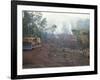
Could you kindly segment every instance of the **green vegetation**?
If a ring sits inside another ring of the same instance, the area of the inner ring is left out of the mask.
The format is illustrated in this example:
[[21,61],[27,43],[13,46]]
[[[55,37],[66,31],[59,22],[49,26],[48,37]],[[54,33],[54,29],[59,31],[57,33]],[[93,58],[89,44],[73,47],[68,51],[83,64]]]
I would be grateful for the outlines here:
[[89,48],[89,20],[87,19],[85,20],[79,20],[77,23],[77,27],[74,29],[72,31],[77,38],[79,45],[80,46],[82,46],[80,47],[84,49],[85,48]]
[[23,37],[28,37],[26,36],[31,37],[42,37],[41,33],[42,35],[47,24],[46,18],[42,18],[42,13],[40,12],[35,12],[23,11]]
[[54,32],[57,26],[54,24],[53,24],[50,26],[47,25],[47,19],[42,16],[44,15],[40,12],[28,11],[23,11],[23,37],[40,37],[42,41],[46,41],[47,36],[47,32],[50,31],[53,35],[54,33]]

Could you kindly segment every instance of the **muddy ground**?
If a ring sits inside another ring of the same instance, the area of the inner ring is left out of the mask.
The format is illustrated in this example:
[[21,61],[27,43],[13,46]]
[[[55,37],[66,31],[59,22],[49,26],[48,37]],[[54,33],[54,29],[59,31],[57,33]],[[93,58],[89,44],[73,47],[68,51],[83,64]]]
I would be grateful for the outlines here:
[[[32,50],[23,51],[23,68],[35,68],[50,67],[57,67],[72,66],[82,66],[89,65],[89,56],[85,55],[84,55],[83,51],[79,50],[77,50],[66,48],[57,48],[53,46],[53,43],[52,45],[48,44],[50,45],[46,44],[42,44],[41,47],[32,49]],[[89,51],[86,52],[89,54]]]

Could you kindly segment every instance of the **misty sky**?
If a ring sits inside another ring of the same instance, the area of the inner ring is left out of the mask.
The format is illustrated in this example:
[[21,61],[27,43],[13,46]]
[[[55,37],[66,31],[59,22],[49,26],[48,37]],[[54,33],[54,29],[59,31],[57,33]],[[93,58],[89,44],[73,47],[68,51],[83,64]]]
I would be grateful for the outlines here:
[[89,14],[85,14],[71,13],[58,13],[46,12],[42,12],[43,16],[43,17],[47,19],[48,25],[49,27],[53,25],[54,24],[58,25],[57,26],[57,28],[55,32],[56,33],[62,33],[62,29],[63,25],[67,25],[66,26],[70,33],[71,33],[71,27],[72,29],[71,23],[77,24],[76,23],[76,21],[79,19],[83,19],[81,20],[88,19],[89,19]]

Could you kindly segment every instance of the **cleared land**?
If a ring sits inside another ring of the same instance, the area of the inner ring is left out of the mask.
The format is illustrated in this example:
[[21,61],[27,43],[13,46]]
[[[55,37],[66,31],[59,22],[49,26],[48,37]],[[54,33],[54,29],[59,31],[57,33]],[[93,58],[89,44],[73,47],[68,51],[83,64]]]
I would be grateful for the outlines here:
[[23,68],[38,68],[42,67],[40,68],[47,67],[56,67],[71,66],[82,66],[89,65],[89,49],[81,50],[77,49],[63,48],[59,48],[57,47],[53,44],[42,44],[41,47],[32,49],[32,50],[27,51],[23,51]]

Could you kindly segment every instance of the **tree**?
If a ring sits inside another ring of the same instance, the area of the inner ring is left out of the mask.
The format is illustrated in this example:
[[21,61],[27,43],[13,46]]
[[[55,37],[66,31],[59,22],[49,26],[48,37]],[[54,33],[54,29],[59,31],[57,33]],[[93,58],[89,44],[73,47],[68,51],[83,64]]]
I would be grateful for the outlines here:
[[[27,11],[23,11],[23,37],[28,36],[32,36],[36,37],[34,36],[41,37],[43,34],[44,28],[45,28],[47,23],[46,18],[42,18],[42,13],[40,12]],[[42,34],[42,35],[41,36],[41,34]]]
[[23,36],[27,36],[29,33],[29,25],[31,21],[31,16],[27,11],[23,11]]
[[54,35],[54,32],[57,27],[54,23],[51,28],[52,35],[53,33]]
[[73,34],[77,37],[77,42],[78,40],[79,45],[82,49],[87,48],[89,48],[89,25],[90,27],[89,23],[89,19],[81,20],[82,19],[78,20],[76,29],[74,29],[72,30]]
[[40,23],[40,27],[39,27],[41,31],[45,31],[46,25],[47,27],[47,22],[46,18],[43,18]]

